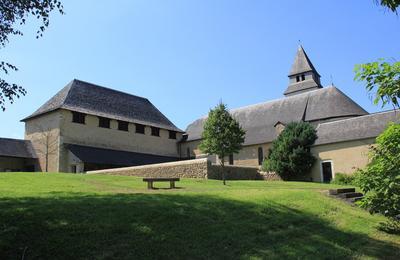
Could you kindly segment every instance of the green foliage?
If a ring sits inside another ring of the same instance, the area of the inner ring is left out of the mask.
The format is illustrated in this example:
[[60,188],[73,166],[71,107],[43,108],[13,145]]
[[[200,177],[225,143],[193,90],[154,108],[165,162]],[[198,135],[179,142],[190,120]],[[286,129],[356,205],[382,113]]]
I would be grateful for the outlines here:
[[[41,37],[46,28],[49,24],[49,13],[56,9],[63,15],[63,6],[59,0],[0,0],[0,48],[5,46],[9,39],[9,35],[24,35],[18,28],[25,23],[28,16],[32,16],[41,21],[41,25],[38,30],[36,38]],[[0,107],[4,112],[5,108],[5,104],[6,100],[13,104],[14,99],[26,94],[25,88],[14,83],[10,83],[1,78],[0,79]],[[18,71],[17,67],[7,62],[0,61],[0,73],[9,74],[9,71]]]
[[352,174],[336,173],[334,178],[331,182],[331,184],[344,185],[356,185],[357,182],[356,181],[357,178],[358,172],[356,172]]
[[[233,118],[227,109],[226,104],[221,103],[209,112],[208,117],[205,123],[202,135],[202,140],[199,146],[200,150],[205,153],[218,155],[220,159],[222,168],[224,165],[225,156],[239,152],[245,139],[245,132],[240,126],[238,121]],[[225,176],[224,169],[222,169],[222,174],[224,185],[225,183]]]
[[[393,12],[397,14],[397,9],[400,5],[400,0],[380,0],[380,5],[381,5],[387,8]],[[377,2],[378,2],[378,0],[374,0]]]
[[360,202],[361,206],[367,209],[372,213],[380,213],[392,219],[393,219],[400,214],[400,162],[399,158],[400,150],[400,124],[391,123],[383,133],[377,137],[376,147],[372,148],[371,161],[364,170],[361,171],[357,181],[360,187],[365,194],[364,199]]
[[382,107],[388,104],[392,104],[397,107],[399,107],[400,91],[400,62],[396,62],[390,63],[380,59],[379,61],[370,63],[363,64],[359,64],[355,66],[355,80],[360,81],[366,81],[366,88],[368,92],[372,92],[376,89],[374,100],[374,104],[378,104],[382,100]]
[[288,124],[278,137],[273,143],[268,156],[263,163],[263,170],[268,171],[275,172],[285,180],[294,179],[303,176],[309,172],[315,160],[310,151],[310,148],[314,143],[317,138],[316,132],[310,123],[303,122],[293,122]]

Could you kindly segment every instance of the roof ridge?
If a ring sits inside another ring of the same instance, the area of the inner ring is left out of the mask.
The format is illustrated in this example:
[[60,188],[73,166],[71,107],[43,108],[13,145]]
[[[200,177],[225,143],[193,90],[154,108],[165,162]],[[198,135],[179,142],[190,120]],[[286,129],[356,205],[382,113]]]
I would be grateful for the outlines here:
[[399,112],[400,114],[400,109],[390,109],[392,110],[381,111],[367,114],[367,115],[356,116],[354,117],[342,119],[337,120],[328,122],[320,123],[317,128],[321,125],[325,125],[340,122],[350,120],[358,119],[367,117],[372,116],[379,114],[381,114],[393,112]]
[[321,89],[317,89],[302,93],[300,93],[296,95],[285,97],[283,97],[275,99],[262,102],[254,104],[248,105],[241,107],[233,109],[230,110],[230,111],[242,109],[251,107],[260,105],[265,104],[276,102],[282,100],[286,100],[294,98],[298,98],[299,96],[303,96],[310,95],[311,92],[320,91],[322,91],[330,88],[319,88]]
[[331,86],[327,87],[327,89],[334,89],[341,93],[344,96],[354,104],[359,107],[363,110],[368,113],[368,111],[367,111],[357,103],[345,93],[335,86],[333,85],[329,85]]
[[[296,95],[278,98],[254,104],[246,105],[244,106],[231,109],[228,109],[229,112],[236,112],[243,109],[260,106],[266,104],[280,101],[281,100],[285,100],[295,98],[302,96],[310,95],[310,93],[317,91],[323,91],[328,89],[331,87],[324,87],[326,88],[322,88],[309,91],[308,92],[300,93]],[[204,119],[208,117],[208,115],[204,115],[199,118],[193,121],[194,122],[199,120]]]

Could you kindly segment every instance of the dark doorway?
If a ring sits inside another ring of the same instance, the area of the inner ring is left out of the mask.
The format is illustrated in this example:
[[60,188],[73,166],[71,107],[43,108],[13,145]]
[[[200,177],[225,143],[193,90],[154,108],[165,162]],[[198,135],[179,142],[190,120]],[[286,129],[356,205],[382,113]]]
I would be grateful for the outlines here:
[[332,163],[330,162],[322,162],[322,168],[323,182],[328,183],[332,180]]
[[234,163],[234,161],[233,154],[230,154],[229,157],[229,165],[233,165]]
[[263,152],[263,148],[261,147],[259,147],[258,150],[258,165],[262,165],[264,158]]

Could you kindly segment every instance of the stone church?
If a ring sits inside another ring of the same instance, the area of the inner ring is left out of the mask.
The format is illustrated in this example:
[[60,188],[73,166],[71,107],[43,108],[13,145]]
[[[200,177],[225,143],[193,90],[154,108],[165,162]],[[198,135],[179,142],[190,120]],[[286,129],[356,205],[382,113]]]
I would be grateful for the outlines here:
[[[207,157],[215,163],[219,158],[202,154],[198,148],[206,117],[195,120],[183,131],[178,128],[155,107],[148,99],[78,80],[73,80],[53,97],[32,114],[22,120],[25,124],[25,140],[0,138],[0,171],[86,172],[92,170],[159,163]],[[317,160],[309,176],[312,181],[325,182],[330,181],[337,172],[350,173],[365,166],[368,161],[368,148],[375,142],[375,138],[383,131],[389,122],[400,120],[396,110],[370,114],[335,86],[322,87],[320,76],[302,47],[300,45],[289,74],[289,83],[283,94],[283,98],[231,110],[232,114],[246,131],[245,142],[241,151],[226,158],[230,165],[250,166],[259,167],[267,154],[272,142],[289,122],[309,121],[317,130],[318,139],[312,148],[312,152]]]

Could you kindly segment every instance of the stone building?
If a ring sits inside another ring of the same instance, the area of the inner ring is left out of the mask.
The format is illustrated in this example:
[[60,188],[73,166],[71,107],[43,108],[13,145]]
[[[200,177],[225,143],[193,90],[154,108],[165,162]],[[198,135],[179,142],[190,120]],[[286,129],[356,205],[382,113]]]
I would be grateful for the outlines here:
[[[92,170],[151,164],[206,157],[215,163],[218,159],[214,156],[203,155],[198,148],[206,117],[193,121],[184,132],[178,128],[157,109],[148,99],[132,95],[78,80],[74,80],[53,97],[30,116],[22,120],[25,124],[25,140],[0,139],[0,171],[33,170],[55,172],[83,172]],[[368,149],[390,121],[398,121],[397,110],[370,114],[335,86],[322,87],[319,74],[300,45],[289,74],[289,84],[284,93],[283,98],[231,110],[232,114],[246,131],[245,143],[241,151],[226,158],[230,165],[259,166],[267,154],[272,142],[289,122],[309,121],[317,130],[318,138],[312,150],[317,160],[309,176],[310,181],[329,181],[337,172],[352,173],[358,168],[364,167],[368,161]]]
[[22,140],[5,138],[0,138],[0,172],[30,171],[35,171],[36,167],[36,161],[37,157],[30,141],[26,140]]
[[[381,133],[390,121],[398,121],[397,111],[392,111],[370,114],[342,92],[334,86],[322,87],[319,74],[300,45],[289,74],[289,84],[283,98],[262,103],[231,110],[232,114],[246,131],[245,142],[242,150],[238,154],[234,154],[224,159],[232,165],[255,166],[261,165],[271,146],[272,142],[284,128],[287,123],[303,121],[311,123],[317,130],[318,138],[311,151],[317,159],[309,178],[314,181],[328,181],[334,177],[335,172],[351,173],[367,164],[369,146],[374,143],[375,137]],[[186,130],[186,140],[182,143],[181,150],[189,158],[200,158],[205,156],[198,148],[206,117],[202,117],[190,124]],[[211,158],[214,162],[217,158]]]
[[38,159],[38,170],[53,172],[80,172],[99,169],[138,165],[174,161],[178,160],[178,142],[181,138],[183,132],[178,128],[155,107],[148,99],[132,95],[78,80],[73,80],[53,97],[31,115],[22,120],[25,124],[25,139],[30,141]]

